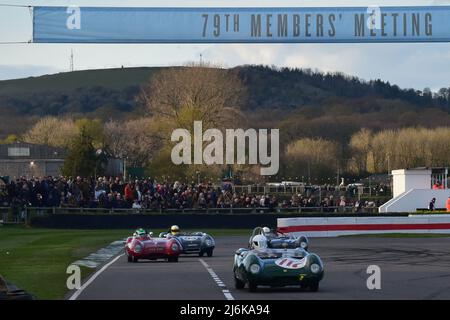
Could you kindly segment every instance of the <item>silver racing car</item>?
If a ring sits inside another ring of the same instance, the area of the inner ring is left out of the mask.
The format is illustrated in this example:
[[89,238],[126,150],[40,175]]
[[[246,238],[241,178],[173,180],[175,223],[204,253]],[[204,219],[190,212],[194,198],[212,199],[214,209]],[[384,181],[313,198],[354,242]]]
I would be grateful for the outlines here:
[[209,257],[213,256],[213,251],[215,247],[215,242],[214,238],[210,235],[200,231],[196,232],[181,232],[178,226],[175,225],[170,228],[169,232],[164,232],[159,235],[160,237],[171,238],[176,238],[182,246],[181,253],[186,254],[197,254],[201,257],[205,255],[205,254]]
[[302,236],[298,237],[285,234],[279,231],[273,230],[267,227],[255,227],[250,238],[248,247],[251,249],[254,249],[253,238],[258,235],[263,235],[267,240],[267,244],[268,248],[275,249],[288,249],[301,248],[307,251],[309,246],[309,242],[307,236]]

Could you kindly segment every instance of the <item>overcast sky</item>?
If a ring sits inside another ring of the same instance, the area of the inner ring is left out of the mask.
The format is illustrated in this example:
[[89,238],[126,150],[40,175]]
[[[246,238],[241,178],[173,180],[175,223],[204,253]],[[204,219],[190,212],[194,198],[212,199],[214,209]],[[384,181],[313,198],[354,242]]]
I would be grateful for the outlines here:
[[[198,61],[201,53],[203,59],[229,67],[244,64],[260,64],[318,69],[324,71],[340,71],[366,79],[380,78],[403,87],[421,89],[429,87],[435,90],[441,87],[450,87],[450,43],[427,43],[423,44],[242,44],[166,45],[146,44],[135,45],[37,44],[0,44],[0,79],[12,79],[68,71],[70,64],[70,50],[74,50],[74,65],[76,70],[121,67],[180,65],[190,61]],[[391,1],[385,0],[370,1],[342,0],[329,1],[321,0],[196,0],[170,0],[162,1],[110,0],[106,1],[90,0],[56,1],[44,0],[0,0],[1,3],[44,5],[115,6],[230,6],[343,6],[392,5],[427,5],[450,4],[450,0],[412,0],[408,1],[400,0]],[[32,31],[30,14],[27,8],[0,7],[0,42],[30,40]]]

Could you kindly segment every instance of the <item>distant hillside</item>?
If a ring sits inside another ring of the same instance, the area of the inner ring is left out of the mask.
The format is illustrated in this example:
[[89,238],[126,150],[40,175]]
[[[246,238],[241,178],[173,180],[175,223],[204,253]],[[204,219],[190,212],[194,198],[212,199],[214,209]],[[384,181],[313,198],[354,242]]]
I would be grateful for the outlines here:
[[37,116],[52,115],[56,116],[71,115],[80,115],[105,119],[112,118],[122,118],[135,109],[135,97],[139,92],[141,85],[150,79],[159,68],[126,68],[121,69],[112,69],[79,71],[14,80],[0,81],[0,114],[12,114],[26,116]]
[[[282,121],[294,122],[303,119],[318,121],[325,116],[339,117],[353,115],[358,121],[354,126],[395,127],[405,125],[449,125],[450,95],[450,88],[443,88],[437,93],[404,89],[380,80],[364,81],[357,78],[341,74],[326,74],[303,69],[277,69],[261,66],[243,66],[236,68],[247,87],[248,99],[245,108],[249,118],[260,120],[260,124]],[[46,115],[63,116],[83,116],[107,119],[123,119],[141,115],[144,110],[137,104],[136,99],[142,85],[149,81],[154,74],[165,68],[123,68],[113,69],[79,71],[14,80],[0,81],[0,115],[4,125],[0,130],[0,137],[10,133],[21,133],[38,118]],[[409,114],[404,118],[400,118],[394,113]]]
[[150,77],[161,68],[143,68],[129,68],[107,69],[91,70],[68,72],[21,79],[9,80],[0,81],[0,96],[19,94],[28,94],[39,93],[48,91],[67,92],[74,91],[83,87],[101,87],[112,90],[122,90],[127,87],[134,86],[139,86],[150,78]]

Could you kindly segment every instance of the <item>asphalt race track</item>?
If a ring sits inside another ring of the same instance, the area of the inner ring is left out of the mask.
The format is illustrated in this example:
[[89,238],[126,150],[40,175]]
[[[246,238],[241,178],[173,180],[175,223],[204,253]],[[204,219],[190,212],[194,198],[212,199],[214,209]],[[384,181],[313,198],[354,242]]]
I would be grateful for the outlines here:
[[[137,263],[129,263],[123,255],[106,269],[78,295],[77,299],[148,299],[153,300],[164,299],[175,300],[246,299],[258,300],[269,299],[281,299],[285,300],[296,299],[450,299],[450,238],[386,238],[364,237],[310,238],[310,251],[319,254],[325,265],[325,278],[321,281],[319,291],[315,293],[293,287],[277,288],[259,287],[257,292],[251,293],[246,289],[237,291],[234,287],[232,269],[234,251],[238,248],[247,246],[248,237],[216,237],[216,247],[213,257],[182,256],[178,263],[144,261]],[[376,264],[381,268],[381,290],[369,290],[365,284],[369,276],[366,272],[368,266]]]

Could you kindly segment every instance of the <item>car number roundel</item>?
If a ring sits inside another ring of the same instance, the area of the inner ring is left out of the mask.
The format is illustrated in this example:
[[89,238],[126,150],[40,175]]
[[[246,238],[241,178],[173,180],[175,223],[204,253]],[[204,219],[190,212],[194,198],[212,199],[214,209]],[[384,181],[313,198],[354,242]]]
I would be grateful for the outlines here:
[[306,259],[304,258],[300,260],[291,258],[280,258],[275,261],[275,264],[282,268],[289,269],[298,269],[304,267],[304,266],[306,263]]

